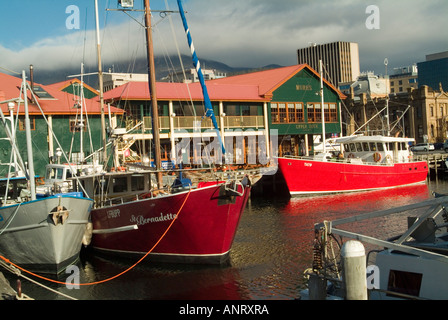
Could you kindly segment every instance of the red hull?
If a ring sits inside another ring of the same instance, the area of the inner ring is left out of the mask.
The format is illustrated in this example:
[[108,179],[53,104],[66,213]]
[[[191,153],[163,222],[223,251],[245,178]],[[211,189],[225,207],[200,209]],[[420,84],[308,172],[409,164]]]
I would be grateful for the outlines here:
[[289,191],[291,195],[300,194],[333,193],[338,192],[351,192],[358,191],[390,188],[424,182],[428,173],[428,168],[427,163],[423,161],[419,162],[397,163],[393,165],[377,165],[355,164],[341,162],[321,161],[317,161],[305,159],[279,158],[278,161],[279,167],[285,179]]
[[[240,219],[246,205],[250,191],[250,186],[244,187],[243,196],[230,195],[224,191],[223,184],[220,184],[165,196],[135,201],[119,205],[97,209],[93,209],[91,213],[94,232],[91,244],[94,248],[116,253],[144,255],[151,250],[150,256],[152,260],[172,262],[199,263],[221,263],[226,260],[234,239]],[[138,229],[111,233],[94,233],[99,231],[129,226],[134,224],[138,225]],[[177,217],[170,228],[176,213]],[[156,244],[162,237],[162,241]]]

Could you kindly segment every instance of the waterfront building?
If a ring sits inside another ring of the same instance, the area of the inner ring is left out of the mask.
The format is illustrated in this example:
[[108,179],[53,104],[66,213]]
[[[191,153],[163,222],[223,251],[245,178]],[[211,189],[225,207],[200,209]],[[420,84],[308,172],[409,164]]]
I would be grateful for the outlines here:
[[[52,85],[44,85],[33,82],[29,85],[33,88],[38,103],[28,94],[31,133],[33,144],[34,162],[36,174],[43,176],[45,172],[45,165],[52,161],[66,162],[65,157],[58,157],[57,148],[61,149],[71,156],[70,161],[78,161],[82,156],[86,157],[102,147],[100,117],[101,113],[100,104],[95,97],[96,91],[85,84],[85,93],[90,92],[93,98],[84,100],[84,110],[88,115],[81,118],[80,98],[74,92],[80,90],[75,88],[81,83],[77,78],[69,81]],[[6,122],[9,127],[17,125],[17,141],[22,158],[26,160],[24,106],[16,103],[10,109],[8,104],[1,102],[13,99],[17,99],[20,95],[20,88],[23,79],[0,72],[0,105],[6,118]],[[10,141],[5,139],[7,135],[3,127],[0,134],[0,155],[0,176],[5,176],[8,172],[8,166],[10,162],[11,146]],[[117,125],[117,116],[123,114],[122,110],[111,107],[110,112],[111,117],[110,123],[113,128]],[[83,150],[81,150],[81,131],[84,137]],[[18,121],[10,121],[18,116]],[[90,142],[89,137],[94,137]]]
[[[185,71],[172,72],[165,78],[162,80],[169,82],[186,82],[184,83],[200,82],[195,68],[191,68]],[[201,69],[205,80],[210,80],[223,78],[227,76],[226,72],[221,72],[215,69]]]
[[306,63],[315,70],[319,70],[319,60],[322,60],[325,71],[323,76],[332,84],[338,88],[340,83],[354,82],[360,75],[359,47],[357,43],[349,42],[343,42],[342,41],[325,44],[318,44],[312,43],[309,47],[298,49],[298,63],[302,64]]
[[[298,154],[302,152],[308,153],[312,147],[313,137],[322,135],[322,119],[320,91],[320,76],[316,71],[306,64],[292,66],[245,74],[207,81],[208,91],[225,145],[229,140],[234,142],[233,156],[236,163],[247,163],[251,153],[260,142],[266,144],[267,155]],[[203,118],[205,113],[202,91],[199,83],[169,83],[157,82],[157,92],[159,115],[159,126],[161,131],[162,155],[165,160],[169,160],[171,150],[175,150],[176,143],[181,139],[210,138],[214,136],[211,121]],[[151,159],[151,134],[150,97],[147,83],[131,82],[105,93],[105,99],[125,111],[126,129],[136,129],[127,135],[123,139],[134,142],[128,146],[132,151],[123,150],[123,157],[125,152],[135,158],[148,153]],[[345,96],[324,79],[325,114],[325,126],[327,138],[341,133],[340,103]],[[240,137],[245,137],[242,146],[238,146],[235,141]],[[194,148],[190,148],[189,157],[194,159]],[[306,146],[299,147],[302,139]],[[273,137],[271,128],[278,134]],[[278,150],[274,150],[274,145],[278,145]]]
[[147,82],[148,80],[148,75],[146,74],[130,73],[117,73],[109,72],[103,74],[103,91],[105,92],[113,89],[129,82]]
[[417,64],[418,68],[418,80],[419,86],[425,85],[430,87],[434,90],[442,91],[443,90],[447,90],[448,86],[448,51],[432,54],[426,56],[426,61]]
[[418,86],[418,69],[416,64],[406,67],[394,68],[394,74],[389,76],[390,82],[390,94],[400,94],[407,93],[408,89],[412,88],[417,90]]
[[411,88],[400,94],[392,94],[382,97],[372,98],[366,93],[362,93],[357,96],[352,92],[345,101],[345,107],[342,111],[342,117],[347,125],[343,126],[345,135],[350,135],[354,133],[367,135],[378,134],[397,136],[410,137],[415,139],[417,143],[428,142],[432,143],[443,142],[448,138],[448,94],[443,91],[436,91],[427,86],[422,86],[417,89]]

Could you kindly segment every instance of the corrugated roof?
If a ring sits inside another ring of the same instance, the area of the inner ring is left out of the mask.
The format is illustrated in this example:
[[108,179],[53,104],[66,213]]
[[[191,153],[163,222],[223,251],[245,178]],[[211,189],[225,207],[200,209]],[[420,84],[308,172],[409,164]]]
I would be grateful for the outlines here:
[[[254,85],[217,84],[207,82],[207,91],[212,101],[264,101],[266,99],[258,94],[259,90],[258,86]],[[188,100],[199,101],[203,100],[203,93],[200,83],[173,83],[157,82],[156,87],[158,100]],[[148,82],[129,82],[125,84],[104,93],[104,100],[149,100],[150,98]]]
[[[270,101],[274,91],[299,72],[305,68],[309,70],[319,78],[319,74],[306,64],[302,64],[233,76],[207,81],[206,83],[209,96],[212,101]],[[200,83],[168,83],[158,82],[156,86],[158,100],[204,100]],[[103,95],[105,100],[150,100],[148,82],[130,82],[107,92]],[[331,84],[324,79],[325,83],[338,94],[341,99],[346,97]]]

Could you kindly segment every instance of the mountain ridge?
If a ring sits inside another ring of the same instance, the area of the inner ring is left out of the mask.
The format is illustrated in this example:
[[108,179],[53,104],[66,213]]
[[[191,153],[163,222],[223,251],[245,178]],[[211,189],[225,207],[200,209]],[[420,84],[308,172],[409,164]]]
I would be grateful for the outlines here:
[[[33,77],[35,82],[47,85],[68,80],[74,78],[73,75],[80,75],[80,68],[69,67],[56,70],[42,70],[34,65]],[[229,76],[246,73],[276,68],[282,67],[281,65],[273,64],[255,68],[251,67],[232,67],[224,63],[218,61],[206,59],[201,59],[201,69],[213,69],[219,72],[225,73]],[[111,63],[103,63],[103,72],[122,73],[147,73],[147,62],[146,58],[139,58],[134,61],[126,61]],[[155,61],[156,77],[157,81],[161,81],[171,73],[183,70],[178,57],[170,56],[172,57],[155,57]],[[84,76],[85,83],[97,89],[98,85],[97,75],[90,75],[97,72],[97,65],[84,65],[85,74],[90,74]],[[191,58],[182,54],[182,62],[184,69],[188,70],[194,67]]]

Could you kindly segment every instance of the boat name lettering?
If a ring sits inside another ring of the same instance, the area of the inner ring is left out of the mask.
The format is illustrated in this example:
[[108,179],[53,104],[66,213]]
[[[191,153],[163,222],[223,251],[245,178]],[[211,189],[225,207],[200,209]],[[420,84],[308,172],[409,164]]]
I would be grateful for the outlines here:
[[304,165],[306,167],[312,167],[313,164],[308,162],[305,162]]
[[130,221],[132,223],[134,223],[138,225],[144,225],[149,223],[153,223],[167,221],[176,219],[176,215],[171,213],[166,214],[160,213],[160,216],[153,217],[147,218],[141,215],[137,216],[132,215]]
[[107,213],[107,217],[110,218],[115,218],[120,217],[120,209],[116,209],[112,210],[108,210]]

